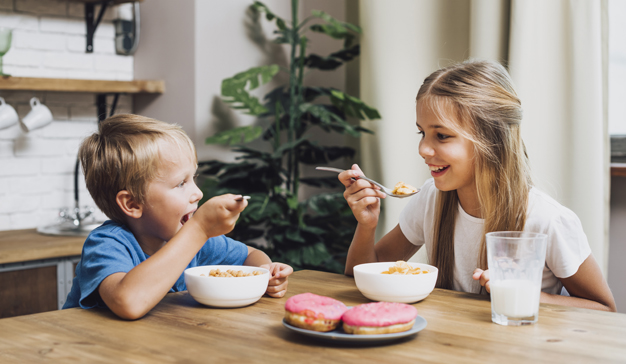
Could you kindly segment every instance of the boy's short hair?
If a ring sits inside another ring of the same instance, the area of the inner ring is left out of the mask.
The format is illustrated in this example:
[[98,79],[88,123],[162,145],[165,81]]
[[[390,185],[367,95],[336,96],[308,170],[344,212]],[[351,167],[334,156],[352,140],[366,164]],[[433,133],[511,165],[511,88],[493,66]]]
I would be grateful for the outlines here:
[[127,190],[137,203],[144,204],[148,183],[156,177],[159,166],[159,142],[168,141],[179,147],[183,152],[188,153],[197,161],[197,157],[195,147],[190,139],[180,126],[133,114],[118,114],[100,122],[97,132],[85,139],[80,146],[78,155],[85,175],[86,185],[97,206],[112,220],[124,224],[126,216],[117,204],[116,197],[119,191]]

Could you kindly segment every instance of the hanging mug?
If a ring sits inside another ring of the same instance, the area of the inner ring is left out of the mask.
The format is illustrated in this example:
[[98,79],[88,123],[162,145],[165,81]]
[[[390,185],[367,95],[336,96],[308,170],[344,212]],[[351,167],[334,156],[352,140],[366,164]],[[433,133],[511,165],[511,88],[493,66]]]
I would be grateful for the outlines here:
[[53,121],[53,117],[51,112],[48,107],[42,104],[41,103],[38,98],[34,97],[30,99],[31,110],[21,121],[21,126],[24,132],[29,132],[34,130],[45,126],[49,124]]
[[4,129],[14,125],[18,123],[19,119],[18,115],[14,108],[10,105],[5,102],[4,98],[0,97],[0,129]]

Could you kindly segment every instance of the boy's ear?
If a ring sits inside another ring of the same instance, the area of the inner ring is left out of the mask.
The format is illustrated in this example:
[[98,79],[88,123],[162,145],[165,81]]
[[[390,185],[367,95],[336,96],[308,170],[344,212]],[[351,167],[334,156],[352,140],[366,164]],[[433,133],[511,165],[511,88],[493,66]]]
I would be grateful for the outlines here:
[[126,190],[122,190],[117,193],[116,198],[116,202],[122,211],[128,216],[132,218],[141,218],[143,210],[143,206],[137,202],[130,193]]

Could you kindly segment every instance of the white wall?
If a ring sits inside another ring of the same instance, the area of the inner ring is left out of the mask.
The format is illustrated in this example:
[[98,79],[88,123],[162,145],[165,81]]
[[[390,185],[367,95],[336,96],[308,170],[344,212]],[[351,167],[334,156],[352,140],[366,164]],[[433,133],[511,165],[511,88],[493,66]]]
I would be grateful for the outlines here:
[[[286,48],[272,43],[275,25],[268,23],[263,16],[257,25],[252,22],[247,10],[252,2],[246,0],[228,1],[181,0],[174,2],[163,0],[151,0],[142,3],[142,40],[135,57],[135,77],[140,78],[155,78],[164,79],[166,83],[166,92],[158,97],[140,96],[135,97],[135,112],[164,121],[179,123],[192,138],[197,147],[199,160],[220,159],[225,160],[234,158],[227,147],[204,144],[204,140],[216,132],[253,123],[255,119],[232,110],[220,100],[220,89],[222,80],[253,67],[277,63],[285,66],[287,59]],[[324,10],[339,19],[345,19],[346,1],[326,0],[300,2],[300,20],[309,15],[312,9]],[[305,84],[345,89],[345,68],[330,72],[311,71],[305,78]],[[339,49],[342,44],[325,36],[309,32],[310,43],[309,50],[320,55],[325,55]],[[283,0],[263,1],[274,13],[286,20],[291,20],[290,2]],[[285,74],[281,73],[268,85],[252,92],[261,97],[270,89],[286,82]],[[326,143],[344,144],[343,137],[326,138]],[[262,32],[254,31],[258,25]]]
[[[0,230],[7,230],[32,228],[56,222],[59,209],[74,206],[73,191],[73,172],[80,140],[95,130],[97,120],[96,113],[95,94],[81,93],[11,91],[0,91],[0,96],[17,109],[19,117],[24,117],[30,109],[29,102],[31,97],[36,96],[51,109],[54,119],[53,124],[25,135],[17,125],[0,131]],[[12,47],[4,58],[4,72],[13,76],[85,79],[133,80],[133,57],[115,55],[114,44],[114,30],[111,20],[111,12],[107,11],[95,34],[93,54],[85,54],[85,37],[84,4],[58,0],[0,0],[0,26],[14,28]],[[132,97],[121,95],[116,112],[132,112]],[[87,191],[81,175],[80,206],[95,206]],[[103,219],[104,215],[98,211],[98,218]]]

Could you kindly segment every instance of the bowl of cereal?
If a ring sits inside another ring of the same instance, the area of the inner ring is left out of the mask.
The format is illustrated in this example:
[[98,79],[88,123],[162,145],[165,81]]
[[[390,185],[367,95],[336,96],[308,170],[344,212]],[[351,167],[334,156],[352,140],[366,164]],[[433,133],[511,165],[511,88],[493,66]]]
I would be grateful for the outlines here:
[[407,303],[413,303],[421,300],[425,298],[431,293],[435,286],[437,280],[438,270],[436,267],[427,264],[399,261],[397,262],[387,262],[369,263],[357,265],[353,268],[354,277],[356,285],[360,292],[366,297],[374,301],[381,301]]
[[214,307],[243,307],[254,303],[260,299],[267,289],[270,275],[268,270],[260,267],[225,265],[211,265],[209,266],[200,266],[186,269],[184,272],[184,277],[188,292],[195,300],[202,304]]

